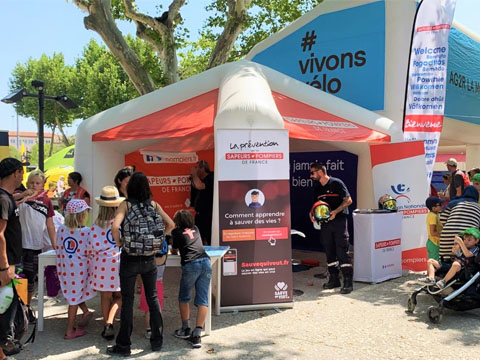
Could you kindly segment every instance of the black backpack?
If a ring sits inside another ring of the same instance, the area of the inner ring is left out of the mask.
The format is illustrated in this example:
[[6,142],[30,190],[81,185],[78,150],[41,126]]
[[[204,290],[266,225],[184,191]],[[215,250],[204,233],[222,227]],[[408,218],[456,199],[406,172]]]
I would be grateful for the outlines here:
[[31,334],[23,344],[20,341],[24,336],[27,333],[29,324],[27,312],[27,307],[17,293],[15,286],[13,286],[14,293],[12,302],[6,312],[0,315],[0,346],[4,349],[5,355],[9,354],[13,355],[23,348],[23,345],[30,342],[34,343],[36,332],[36,322]]
[[139,255],[148,256],[157,253],[165,253],[168,248],[165,236],[165,226],[161,217],[157,212],[151,201],[140,202],[127,200],[127,212],[122,226],[124,242],[123,247],[126,253],[130,255]]

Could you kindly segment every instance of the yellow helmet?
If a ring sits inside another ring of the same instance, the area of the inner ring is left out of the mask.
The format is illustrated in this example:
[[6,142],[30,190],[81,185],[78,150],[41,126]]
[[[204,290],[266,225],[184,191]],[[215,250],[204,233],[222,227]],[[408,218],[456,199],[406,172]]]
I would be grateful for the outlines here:
[[311,212],[316,221],[325,221],[329,219],[330,217],[330,208],[329,204],[323,201],[317,201],[312,207]]
[[378,205],[379,209],[394,211],[396,211],[397,210],[396,201],[391,195],[385,194],[380,197],[378,201]]

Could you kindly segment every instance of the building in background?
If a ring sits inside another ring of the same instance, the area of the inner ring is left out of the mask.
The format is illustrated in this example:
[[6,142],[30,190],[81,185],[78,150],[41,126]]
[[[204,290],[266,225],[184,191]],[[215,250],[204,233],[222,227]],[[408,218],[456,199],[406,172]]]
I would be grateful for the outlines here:
[[[25,145],[25,150],[30,151],[33,146],[38,143],[38,132],[19,132],[17,141],[17,131],[9,131],[8,133],[9,141],[9,145],[13,146],[19,150],[23,141]],[[51,133],[44,133],[45,144],[50,144],[52,135]],[[61,136],[55,134],[54,140],[54,144],[61,144],[62,142]]]

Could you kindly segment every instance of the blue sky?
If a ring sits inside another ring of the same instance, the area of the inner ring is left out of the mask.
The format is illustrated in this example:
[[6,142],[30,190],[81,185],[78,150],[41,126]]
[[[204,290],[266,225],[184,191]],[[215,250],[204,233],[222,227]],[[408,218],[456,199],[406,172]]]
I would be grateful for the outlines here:
[[[73,64],[75,58],[80,56],[83,48],[92,37],[98,42],[102,42],[100,38],[95,32],[86,30],[83,24],[84,13],[71,2],[64,0],[0,0],[0,27],[3,38],[1,43],[0,68],[0,99],[9,93],[8,83],[12,70],[18,62],[25,63],[30,57],[38,58],[44,53],[50,56],[55,52],[64,54],[67,64]],[[480,0],[458,0],[454,19],[461,23],[474,32],[480,35],[480,23],[477,18],[480,13]],[[198,13],[205,14],[203,7],[210,1],[206,0],[191,0],[182,10],[182,16],[194,37],[205,19]],[[12,105],[0,103],[0,130],[16,130],[16,115]],[[170,1],[150,0],[135,0],[139,9],[152,15],[159,15],[154,6],[159,3],[166,4]],[[19,118],[20,131],[36,131],[36,123],[32,120],[24,118]],[[134,25],[127,23],[121,23],[120,27],[122,31],[134,33]],[[76,128],[75,124],[72,128],[66,129],[68,134],[74,134]]]

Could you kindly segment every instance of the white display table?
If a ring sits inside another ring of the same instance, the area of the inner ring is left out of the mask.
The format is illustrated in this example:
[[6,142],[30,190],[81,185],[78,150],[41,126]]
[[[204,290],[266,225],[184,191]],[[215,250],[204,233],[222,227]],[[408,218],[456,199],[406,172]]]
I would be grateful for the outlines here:
[[395,212],[391,213],[353,213],[354,233],[354,266],[353,281],[376,283],[402,276],[402,248],[401,244],[402,234],[402,212]]
[[[215,315],[220,315],[221,273],[221,260],[230,246],[205,246],[205,249],[211,260],[213,273],[212,279],[216,279],[216,282],[212,282],[210,287],[208,296],[210,305],[212,305],[212,286],[215,297]],[[44,299],[44,271],[46,266],[51,265],[56,265],[56,255],[53,249],[52,250],[39,254],[39,272],[38,277],[39,281],[38,292],[38,331],[43,331]],[[167,259],[166,266],[169,267],[177,267],[181,266],[180,260],[180,255],[173,255],[169,254]],[[205,324],[205,335],[209,335],[211,332],[211,320],[212,306],[209,306],[207,310],[207,316]],[[100,301],[99,296],[97,301]]]

